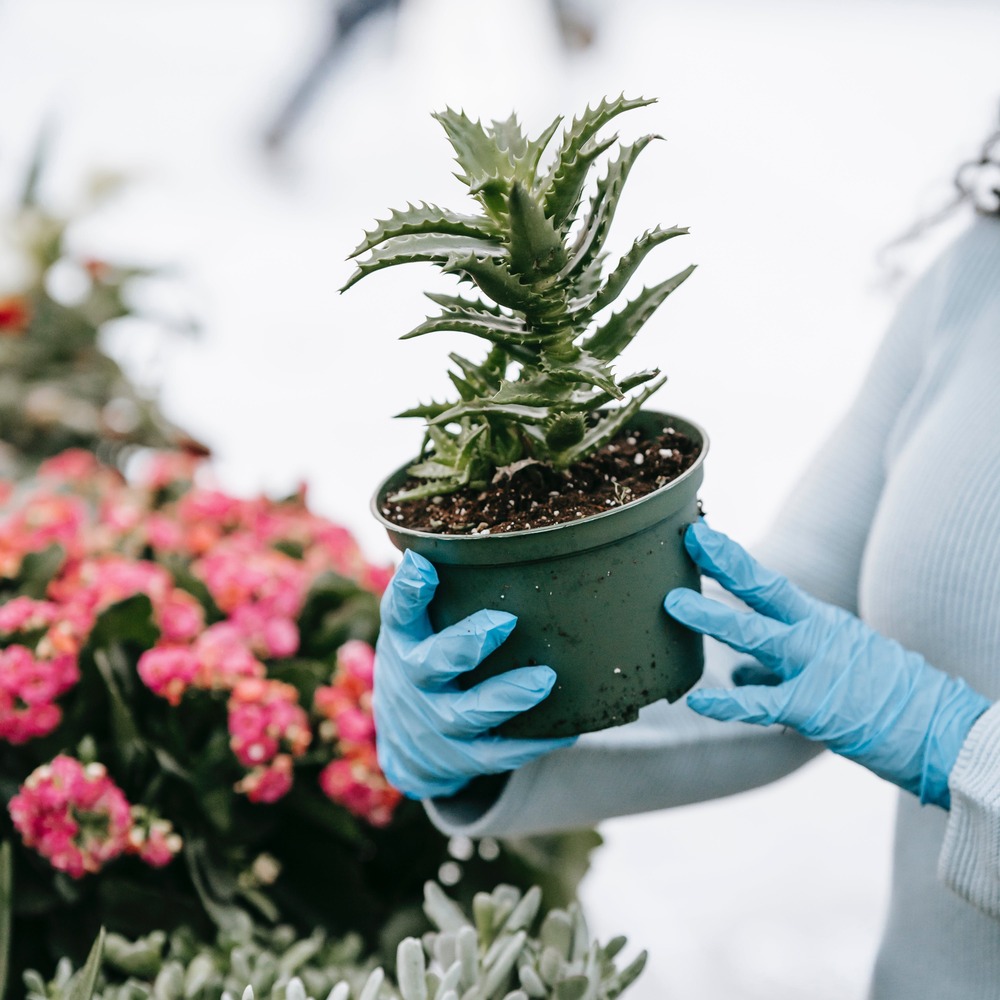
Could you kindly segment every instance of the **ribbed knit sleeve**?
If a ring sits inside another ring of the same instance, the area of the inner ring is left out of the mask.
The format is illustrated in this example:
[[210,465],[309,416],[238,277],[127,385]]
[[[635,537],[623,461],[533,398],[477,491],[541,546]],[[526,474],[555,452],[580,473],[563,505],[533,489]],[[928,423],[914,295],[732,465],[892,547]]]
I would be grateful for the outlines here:
[[950,779],[951,809],[946,835],[939,862],[939,875],[952,889],[989,914],[1000,919],[1000,705],[994,705],[974,725],[963,747]]

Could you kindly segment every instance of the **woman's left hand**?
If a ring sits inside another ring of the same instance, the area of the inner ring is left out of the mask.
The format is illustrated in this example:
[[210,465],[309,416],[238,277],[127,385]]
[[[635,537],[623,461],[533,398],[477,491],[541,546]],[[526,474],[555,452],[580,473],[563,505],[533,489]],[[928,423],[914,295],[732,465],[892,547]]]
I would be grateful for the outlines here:
[[694,690],[686,701],[698,713],[723,721],[735,720],[764,725],[779,723],[790,727],[928,801],[949,809],[948,778],[970,728],[991,703],[960,680],[930,665],[922,656],[875,632],[846,610],[815,600],[785,578],[761,566],[728,537],[699,522],[688,527],[685,537],[686,548],[700,569],[746,603],[751,610],[739,611],[684,588],[673,589],[664,600],[667,612],[684,625],[755,657],[760,663],[734,671],[735,690]]

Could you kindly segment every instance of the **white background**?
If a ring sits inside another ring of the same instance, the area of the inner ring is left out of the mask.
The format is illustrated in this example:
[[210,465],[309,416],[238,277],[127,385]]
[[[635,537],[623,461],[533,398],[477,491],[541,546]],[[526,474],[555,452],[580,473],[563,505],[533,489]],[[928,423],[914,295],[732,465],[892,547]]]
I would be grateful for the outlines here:
[[[711,439],[703,498],[715,525],[749,544],[764,531],[782,496],[849,400],[898,295],[879,290],[878,248],[948,196],[951,173],[993,126],[1000,89],[995,57],[1000,11],[994,3],[885,0],[629,1],[591,5],[600,18],[599,44],[585,56],[563,53],[542,0],[408,0],[397,23],[372,25],[337,70],[283,157],[265,157],[259,140],[266,123],[327,35],[327,6],[317,0],[10,0],[0,3],[0,180],[9,198],[43,120],[56,125],[49,190],[66,200],[88,167],[134,171],[136,188],[88,234],[97,247],[183,265],[195,290],[205,331],[199,342],[163,348],[137,328],[120,329],[113,346],[143,380],[161,385],[169,414],[214,446],[222,483],[240,492],[285,491],[306,478],[315,507],[353,528],[373,560],[395,556],[367,513],[368,496],[382,474],[412,456],[420,427],[390,419],[400,409],[446,391],[446,351],[470,345],[438,336],[398,345],[395,338],[423,317],[422,289],[436,280],[418,267],[373,276],[341,298],[337,290],[351,272],[345,258],[377,214],[419,198],[460,207],[445,139],[428,112],[450,103],[487,119],[517,110],[531,131],[606,94],[646,94],[661,103],[622,119],[627,138],[651,130],[668,138],[643,154],[616,224],[617,248],[654,223],[690,225],[693,234],[659,249],[647,264],[648,281],[697,261],[700,269],[664,307],[624,359],[623,371],[659,365],[671,378],[655,402],[707,426]],[[591,923],[604,939],[620,931],[651,952],[651,966],[629,996],[675,1000],[847,1000],[862,997],[887,894],[892,795],[880,782],[845,761],[826,759],[769,788],[727,801],[605,824],[606,841],[583,888]],[[913,276],[955,225],[929,235],[899,258]]]

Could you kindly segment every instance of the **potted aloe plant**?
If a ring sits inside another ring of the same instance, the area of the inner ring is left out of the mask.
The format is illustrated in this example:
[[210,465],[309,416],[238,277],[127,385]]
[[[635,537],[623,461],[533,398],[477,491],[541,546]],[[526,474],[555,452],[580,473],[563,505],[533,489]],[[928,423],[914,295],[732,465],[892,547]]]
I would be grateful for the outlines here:
[[[693,685],[702,671],[701,641],[662,612],[661,595],[674,586],[698,587],[698,574],[682,548],[683,528],[696,518],[707,436],[692,422],[642,407],[666,379],[655,369],[620,377],[614,362],[662,303],[693,272],[691,266],[644,289],[616,310],[612,309],[648,253],[687,229],[656,226],[641,235],[611,268],[605,243],[627,178],[637,158],[656,136],[623,145],[602,130],[620,114],[654,102],[623,97],[588,108],[565,129],[547,166],[541,163],[563,120],[558,118],[532,140],[525,137],[515,117],[485,125],[451,109],[434,116],[444,128],[477,211],[467,215],[420,203],[377,223],[352,255],[358,267],[342,290],[377,270],[404,263],[430,262],[471,289],[471,295],[427,293],[440,311],[403,336],[403,340],[437,331],[462,331],[487,342],[486,358],[478,362],[451,353],[457,400],[424,404],[399,414],[427,422],[420,455],[381,483],[371,505],[398,549],[412,548],[436,565],[441,582],[429,611],[434,627],[443,627],[482,607],[503,608],[519,616],[513,635],[474,672],[469,682],[521,665],[545,663],[557,671],[557,684],[546,701],[503,727],[510,736],[556,736],[595,730],[633,720],[641,706],[665,697],[673,701]],[[602,162],[608,166],[594,185],[589,180]]]

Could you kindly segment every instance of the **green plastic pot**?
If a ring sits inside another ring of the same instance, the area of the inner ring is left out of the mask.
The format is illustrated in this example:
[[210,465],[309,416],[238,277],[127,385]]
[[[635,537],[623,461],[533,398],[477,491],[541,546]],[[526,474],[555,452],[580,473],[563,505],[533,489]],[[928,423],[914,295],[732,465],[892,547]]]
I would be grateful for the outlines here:
[[577,521],[496,535],[443,535],[403,528],[386,519],[380,511],[386,497],[399,488],[407,477],[405,465],[384,481],[372,499],[372,509],[398,550],[412,549],[435,564],[440,582],[428,614],[436,631],[484,607],[517,614],[518,624],[506,641],[463,679],[469,685],[517,666],[549,664],[558,674],[553,691],[541,704],[499,727],[504,735],[523,737],[567,736],[632,722],[642,706],[664,698],[673,702],[693,686],[703,670],[702,638],[674,622],[662,609],[663,596],[677,585],[700,590],[700,575],[683,547],[683,530],[699,517],[698,494],[709,439],[699,426],[673,415],[644,410],[636,419],[636,426],[652,435],[671,425],[700,444],[699,458],[682,476],[634,502]]

